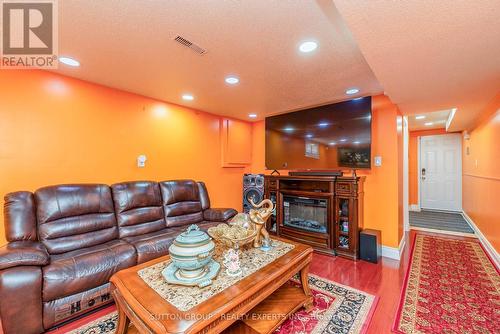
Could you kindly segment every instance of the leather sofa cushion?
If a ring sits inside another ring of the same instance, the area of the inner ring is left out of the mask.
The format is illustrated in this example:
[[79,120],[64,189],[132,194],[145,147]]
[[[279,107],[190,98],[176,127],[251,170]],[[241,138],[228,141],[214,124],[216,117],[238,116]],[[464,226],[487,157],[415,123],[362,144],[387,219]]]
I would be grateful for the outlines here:
[[112,185],[112,194],[116,212],[119,229],[120,238],[146,234],[161,230],[165,228],[164,214],[160,189],[158,183],[149,181],[137,181],[133,182],[125,182]]
[[[177,226],[168,228],[148,234],[124,238],[124,240],[135,246],[137,253],[137,263],[143,263],[168,254],[168,249],[178,235],[186,230],[187,226]],[[219,221],[215,222],[203,221],[196,224],[203,230],[206,231],[209,227],[216,226],[222,222]]]
[[107,283],[112,275],[119,270],[136,265],[136,252],[133,246],[122,240],[113,240],[103,244],[73,251],[64,254],[51,256],[51,263],[43,268],[43,301],[47,302],[94,288]]
[[143,263],[148,261],[168,254],[168,249],[174,240],[176,236],[183,232],[187,228],[183,227],[176,227],[168,228],[158,231],[142,235],[124,238],[128,242],[132,244],[136,248],[137,254],[137,263]]
[[80,315],[107,304],[113,301],[110,291],[110,283],[105,284],[89,290],[55,300],[41,303],[39,307],[43,307],[43,324],[45,329],[48,329],[60,323],[79,316]]
[[210,221],[217,221],[224,222],[235,216],[238,212],[234,209],[228,208],[211,208],[213,209],[208,209],[204,211],[204,219]]
[[189,180],[178,180],[176,181],[168,181],[160,182],[160,188],[163,200],[163,204],[165,215],[166,226],[169,227],[187,225],[197,223],[203,221],[202,205],[198,185],[195,181]]
[[82,184],[80,185],[61,185],[42,188],[35,192],[35,199],[37,206],[38,232],[39,238],[46,247],[50,254],[59,254],[104,243],[119,237],[110,188],[106,185],[98,184]]
[[28,241],[14,241],[0,248],[0,270],[16,266],[43,266],[49,263],[49,256],[44,246],[38,242]]

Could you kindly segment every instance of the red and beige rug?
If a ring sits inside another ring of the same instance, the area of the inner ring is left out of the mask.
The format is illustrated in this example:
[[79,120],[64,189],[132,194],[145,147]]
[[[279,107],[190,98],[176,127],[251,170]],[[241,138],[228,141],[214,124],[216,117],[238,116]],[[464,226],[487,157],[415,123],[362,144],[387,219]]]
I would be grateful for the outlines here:
[[400,302],[395,321],[394,328],[395,333],[500,333],[500,273],[486,253],[477,239],[460,239],[448,237],[434,236],[416,233],[412,249],[410,265],[406,275]]
[[[308,312],[301,310],[294,314],[290,319],[286,320],[276,332],[280,334],[297,334],[316,333],[339,334],[350,334],[365,333],[379,298],[366,293],[313,275],[309,275],[309,282],[314,298],[314,308]],[[117,314],[115,306],[111,306],[92,315],[48,333],[53,334],[69,333],[74,334],[111,334],[115,332],[117,321]]]

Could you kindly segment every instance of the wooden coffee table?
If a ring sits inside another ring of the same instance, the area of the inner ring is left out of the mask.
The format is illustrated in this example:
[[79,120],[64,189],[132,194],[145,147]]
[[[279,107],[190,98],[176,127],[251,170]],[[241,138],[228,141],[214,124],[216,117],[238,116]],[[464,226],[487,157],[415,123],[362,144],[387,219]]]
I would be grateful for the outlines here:
[[[222,333],[271,333],[290,315],[302,307],[308,309],[312,307],[312,296],[308,283],[309,266],[312,256],[312,247],[282,239],[285,242],[296,245],[293,249],[278,259],[189,310],[184,312],[179,310],[164,299],[145,283],[138,275],[136,271],[169,259],[168,255],[116,273],[111,279],[113,295],[117,305],[119,316],[116,334],[126,333],[131,322],[138,333]],[[300,273],[301,286],[291,285],[289,281],[296,273]]]

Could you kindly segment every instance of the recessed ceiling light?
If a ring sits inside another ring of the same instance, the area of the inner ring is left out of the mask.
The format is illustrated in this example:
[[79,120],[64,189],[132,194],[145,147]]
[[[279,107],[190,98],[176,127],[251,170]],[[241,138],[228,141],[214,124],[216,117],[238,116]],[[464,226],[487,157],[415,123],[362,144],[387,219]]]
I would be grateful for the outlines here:
[[343,138],[339,140],[341,141],[339,142],[345,142],[348,140],[344,138]]
[[194,100],[194,96],[190,94],[183,94],[182,97],[183,100],[190,101]]
[[351,88],[349,89],[348,89],[344,92],[348,95],[351,95],[359,93],[360,90],[357,88]]
[[357,141],[352,142],[355,144],[361,144],[359,143],[361,142]]
[[322,122],[317,125],[320,127],[327,127],[329,124],[325,122]]
[[247,117],[252,118],[256,118],[257,116],[257,114],[253,113],[247,115],[249,116]]
[[229,76],[225,78],[225,82],[232,85],[239,83],[239,78],[235,76]]
[[329,145],[336,145],[336,142],[330,142]]
[[414,118],[418,120],[424,119],[427,117],[423,115],[419,115]]
[[307,138],[311,138],[314,136],[311,134],[307,134],[306,136]]
[[282,130],[287,131],[289,131],[287,132],[294,131],[294,128],[292,127],[287,127]]
[[318,43],[314,41],[304,41],[306,42],[302,42],[299,47],[299,50],[304,53],[308,53],[313,51],[318,47]]
[[68,57],[60,57],[58,58],[59,62],[60,62],[66,65],[74,67],[78,67],[80,66],[80,62],[72,58]]
[[434,124],[433,122],[427,122],[423,124],[426,126],[430,126]]

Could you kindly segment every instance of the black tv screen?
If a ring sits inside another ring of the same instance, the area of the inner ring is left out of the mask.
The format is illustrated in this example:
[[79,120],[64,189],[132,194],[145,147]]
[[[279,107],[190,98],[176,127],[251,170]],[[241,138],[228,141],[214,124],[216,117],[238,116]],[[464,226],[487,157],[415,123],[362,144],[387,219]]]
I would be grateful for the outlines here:
[[371,125],[372,121],[371,106],[371,96],[352,100],[269,117],[265,118],[266,138],[266,168],[272,170],[286,169],[291,170],[328,170],[351,169],[365,169],[371,167]]

